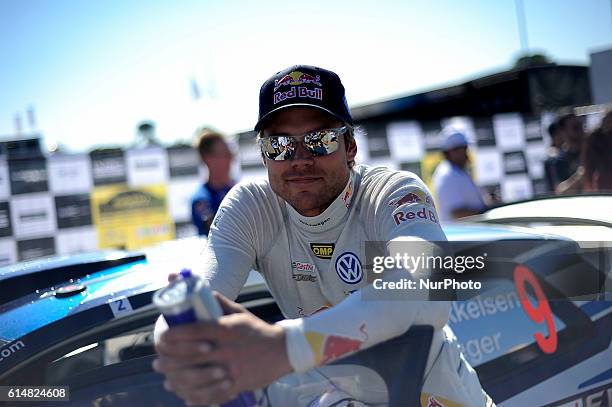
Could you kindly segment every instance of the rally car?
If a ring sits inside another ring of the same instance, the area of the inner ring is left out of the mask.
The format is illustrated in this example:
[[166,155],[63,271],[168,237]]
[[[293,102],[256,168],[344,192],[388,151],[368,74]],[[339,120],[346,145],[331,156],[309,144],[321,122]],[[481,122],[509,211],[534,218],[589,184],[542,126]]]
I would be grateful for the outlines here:
[[[612,391],[612,299],[608,296],[610,256],[606,248],[584,246],[569,237],[522,227],[492,225],[486,215],[469,223],[444,226],[448,239],[463,252],[487,252],[505,260],[512,273],[500,273],[488,290],[477,296],[457,296],[451,310],[450,325],[458,337],[467,358],[478,372],[483,386],[499,406],[610,406]],[[68,385],[70,402],[39,399],[42,405],[166,406],[183,405],[181,401],[163,389],[163,378],[150,369],[154,354],[151,330],[158,313],[151,303],[153,292],[166,284],[168,273],[180,269],[186,253],[197,254],[204,241],[194,238],[172,242],[145,253],[109,252],[40,260],[14,265],[0,270],[0,386]],[[400,337],[336,362],[363,366],[376,372],[387,385],[391,406],[421,406],[420,390],[432,328],[418,326]],[[238,300],[257,315],[272,323],[283,318],[260,276],[253,272]],[[567,276],[581,275],[579,283]]]

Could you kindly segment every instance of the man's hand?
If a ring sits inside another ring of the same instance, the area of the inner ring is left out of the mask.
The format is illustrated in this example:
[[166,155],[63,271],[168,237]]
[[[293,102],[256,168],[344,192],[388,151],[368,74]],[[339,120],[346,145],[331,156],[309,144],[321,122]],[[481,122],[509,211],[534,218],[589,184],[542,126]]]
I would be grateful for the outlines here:
[[226,314],[217,321],[195,323],[171,328],[162,334],[156,348],[159,355],[153,365],[154,369],[166,376],[165,386],[191,405],[221,403],[233,398],[242,391],[260,388],[291,372],[291,367],[287,356],[284,331],[282,327],[269,324],[254,315],[240,305],[231,301],[219,294],[214,293]]

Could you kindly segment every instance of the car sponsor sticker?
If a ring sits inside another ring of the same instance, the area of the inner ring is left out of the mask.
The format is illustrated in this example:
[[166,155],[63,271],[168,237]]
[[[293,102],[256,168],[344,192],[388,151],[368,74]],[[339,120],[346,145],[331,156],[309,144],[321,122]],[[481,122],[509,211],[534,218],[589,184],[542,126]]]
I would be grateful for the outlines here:
[[551,404],[548,404],[544,407],[603,407],[612,405],[612,383],[608,383],[604,385],[573,396],[556,402]]
[[326,259],[331,259],[334,251],[335,245],[334,243],[310,243],[310,247],[312,252],[317,258]]
[[357,256],[353,253],[349,252],[345,252],[337,258],[335,266],[337,274],[342,281],[349,284],[355,284],[361,281],[363,277],[363,272],[361,262]]
[[133,312],[133,309],[129,300],[127,297],[120,298],[109,300],[109,305],[112,311],[115,318],[124,316]]
[[8,343],[0,348],[0,363],[7,359],[11,357],[12,355],[25,348],[27,346],[20,340],[15,340],[15,341]]

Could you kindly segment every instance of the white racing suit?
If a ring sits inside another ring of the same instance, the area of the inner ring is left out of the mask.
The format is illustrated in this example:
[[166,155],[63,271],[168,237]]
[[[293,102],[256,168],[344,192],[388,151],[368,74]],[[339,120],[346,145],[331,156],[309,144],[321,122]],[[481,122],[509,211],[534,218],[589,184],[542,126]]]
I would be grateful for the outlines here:
[[[399,300],[397,289],[393,300],[364,298],[380,294],[367,280],[364,242],[380,242],[386,255],[394,255],[394,243],[406,240],[424,243],[424,251],[437,242],[446,241],[432,199],[422,181],[412,173],[357,165],[341,194],[321,215],[305,218],[274,193],[267,180],[237,184],[226,196],[213,222],[199,272],[209,280],[212,288],[232,299],[237,297],[252,268],[261,273],[286,319],[280,322],[286,332],[288,357],[295,372],[269,387],[269,397],[289,397],[275,405],[306,405],[347,394],[369,405],[384,405],[387,397],[384,384],[370,376],[371,372],[348,368],[340,375],[346,378],[331,388],[322,378],[327,370],[338,371],[339,366],[324,366],[330,362],[403,334],[413,325],[431,325],[435,329],[427,364],[421,396],[422,407],[458,406],[481,407],[488,403],[475,372],[462,356],[454,335],[447,326],[450,302]],[[401,270],[391,274],[397,279],[408,276]]]

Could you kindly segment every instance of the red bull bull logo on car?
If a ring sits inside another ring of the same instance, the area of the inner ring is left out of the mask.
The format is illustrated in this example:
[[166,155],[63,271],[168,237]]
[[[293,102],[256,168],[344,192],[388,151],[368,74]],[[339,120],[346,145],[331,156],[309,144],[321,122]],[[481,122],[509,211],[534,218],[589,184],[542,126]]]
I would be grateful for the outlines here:
[[320,75],[314,76],[309,74],[298,71],[294,71],[289,74],[275,81],[275,85],[274,89],[275,93],[281,86],[287,86],[291,85],[295,86],[310,83],[319,86],[323,86],[320,82]]

